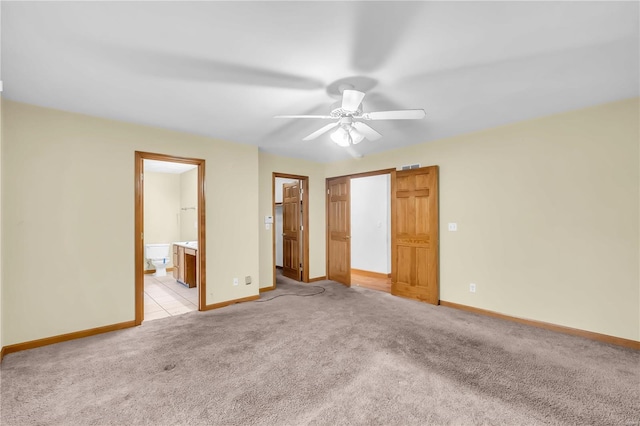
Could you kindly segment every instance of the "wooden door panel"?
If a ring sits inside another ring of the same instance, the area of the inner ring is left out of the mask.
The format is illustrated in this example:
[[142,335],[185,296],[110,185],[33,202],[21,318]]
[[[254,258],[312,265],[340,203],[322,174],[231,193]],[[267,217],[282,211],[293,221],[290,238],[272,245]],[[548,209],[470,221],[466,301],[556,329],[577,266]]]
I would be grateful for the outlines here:
[[435,304],[439,303],[438,270],[438,167],[434,166],[425,168],[396,172],[393,188],[392,205],[392,294],[403,296]]
[[413,251],[411,247],[403,246],[398,246],[397,249],[397,282],[406,284],[411,283],[411,266],[413,262],[414,255]]
[[429,184],[428,183],[428,174],[419,174],[415,176],[415,190],[426,190],[428,191]]
[[411,218],[413,214],[413,209],[411,205],[411,200],[408,198],[398,198],[396,202],[398,215],[397,216],[397,233],[400,235],[411,235],[414,233],[412,227],[415,225],[413,220]]
[[332,207],[333,221],[330,231],[340,233],[345,233],[347,229],[346,218],[344,214],[346,209],[344,205],[346,203],[342,200],[335,200]]
[[300,191],[299,182],[294,183],[287,183],[283,184],[283,248],[283,275],[296,281],[300,281],[300,258],[299,253],[300,231]]
[[[296,229],[296,225],[295,204],[289,203],[283,206],[283,228],[283,232],[294,232],[295,234]],[[286,222],[284,219],[286,217]]]
[[415,247],[415,259],[423,259],[426,261],[416,262],[415,265],[415,278],[416,286],[421,287],[428,287],[429,281],[428,269],[429,263],[429,249],[428,245],[423,247]]
[[406,284],[402,283],[396,283],[394,292],[392,294],[409,298],[428,303],[433,303],[430,301],[438,295],[429,291],[425,291],[419,287]]
[[411,178],[408,176],[397,176],[396,179],[396,188],[397,192],[410,190],[411,182]]
[[[341,255],[337,256],[332,256],[332,276],[346,276],[348,268],[346,262],[346,257]],[[330,251],[333,253],[343,253],[346,249],[346,241],[331,240],[330,245]]]
[[[414,208],[416,217],[428,217],[429,213],[429,201],[428,196],[421,196],[414,199],[415,206]],[[415,235],[429,235],[429,220],[414,220],[415,226]]]
[[328,242],[327,247],[328,251],[327,266],[327,278],[342,283],[346,285],[350,285],[350,277],[351,273],[350,264],[350,256],[351,252],[350,241],[350,179],[347,177],[328,180],[327,185],[328,190],[327,199],[327,236]]
[[283,269],[292,270],[297,270],[296,265],[299,265],[298,252],[295,242],[291,240],[285,240],[283,246]]
[[283,268],[287,268],[290,267],[290,245],[288,241],[284,240],[283,241]]

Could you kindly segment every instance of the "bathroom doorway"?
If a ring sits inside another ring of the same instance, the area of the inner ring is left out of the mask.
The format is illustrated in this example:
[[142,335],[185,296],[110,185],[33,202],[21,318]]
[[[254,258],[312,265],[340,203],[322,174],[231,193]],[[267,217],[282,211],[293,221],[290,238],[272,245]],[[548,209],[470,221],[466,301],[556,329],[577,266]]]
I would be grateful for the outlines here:
[[[205,160],[141,152],[135,152],[135,322],[137,326],[146,320],[183,313],[193,310],[203,310],[205,305],[206,283],[204,172]],[[145,316],[145,306],[149,312]]]

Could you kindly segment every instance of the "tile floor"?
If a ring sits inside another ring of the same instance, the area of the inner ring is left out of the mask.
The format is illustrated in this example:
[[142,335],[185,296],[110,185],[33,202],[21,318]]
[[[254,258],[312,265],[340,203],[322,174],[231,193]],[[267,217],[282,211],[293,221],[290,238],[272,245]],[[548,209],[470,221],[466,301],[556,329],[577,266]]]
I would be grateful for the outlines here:
[[144,321],[148,321],[165,317],[178,315],[197,310],[198,300],[198,287],[189,288],[177,282],[169,272],[166,277],[159,277],[149,274],[144,275]]

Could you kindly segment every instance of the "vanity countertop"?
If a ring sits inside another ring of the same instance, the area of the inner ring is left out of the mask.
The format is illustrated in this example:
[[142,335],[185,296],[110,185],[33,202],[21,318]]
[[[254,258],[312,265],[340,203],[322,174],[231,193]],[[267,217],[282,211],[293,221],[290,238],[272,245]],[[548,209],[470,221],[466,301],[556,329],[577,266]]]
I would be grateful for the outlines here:
[[188,241],[184,242],[173,242],[174,245],[182,246],[183,247],[192,249],[197,250],[198,248],[198,242],[196,241]]

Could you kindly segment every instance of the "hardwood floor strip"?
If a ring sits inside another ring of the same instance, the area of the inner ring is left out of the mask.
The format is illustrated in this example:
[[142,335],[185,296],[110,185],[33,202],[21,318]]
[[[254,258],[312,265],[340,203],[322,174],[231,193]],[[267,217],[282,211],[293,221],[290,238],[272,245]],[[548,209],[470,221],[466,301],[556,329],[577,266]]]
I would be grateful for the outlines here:
[[462,310],[475,313],[520,323],[531,326],[571,335],[577,336],[606,343],[638,350],[640,350],[640,341],[632,340],[593,332],[564,326],[540,321],[521,318],[507,315],[488,310],[441,300],[440,303],[443,306]]
[[375,273],[369,272],[369,274],[361,274],[357,270],[351,269],[351,282],[353,286],[358,286],[374,290],[386,292],[387,293],[391,293],[391,278],[385,274],[371,275],[370,274],[377,274]]
[[136,326],[135,321],[128,321],[120,323],[89,329],[55,336],[19,343],[6,346],[2,348],[2,356],[12,353],[35,348],[67,341],[91,336],[108,332],[119,330]]
[[370,277],[375,278],[385,279],[391,277],[391,274],[380,273],[376,272],[351,268],[351,271],[352,275],[358,275]]

